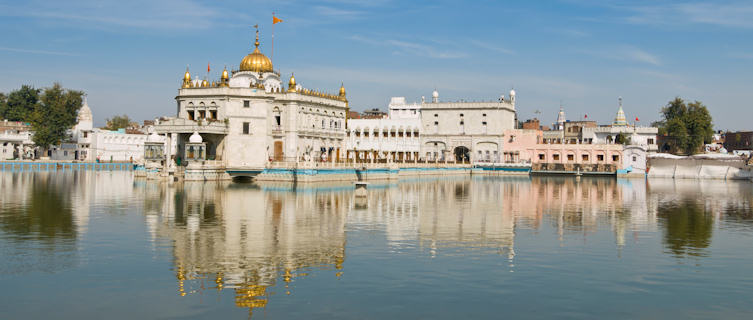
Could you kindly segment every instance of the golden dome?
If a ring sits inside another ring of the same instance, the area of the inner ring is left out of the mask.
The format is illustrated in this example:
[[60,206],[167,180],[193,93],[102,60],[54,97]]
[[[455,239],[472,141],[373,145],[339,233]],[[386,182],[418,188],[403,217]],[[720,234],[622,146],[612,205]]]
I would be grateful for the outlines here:
[[263,54],[261,52],[259,49],[259,35],[257,29],[256,34],[255,48],[253,52],[244,57],[240,64],[239,71],[264,72],[273,72],[273,66],[271,60]]
[[187,67],[186,71],[184,75],[182,86],[182,88],[187,88],[191,87],[191,76]]
[[296,92],[296,82],[293,74],[291,72],[291,76],[289,81],[289,85],[288,92]]
[[342,83],[339,91],[339,95],[340,97],[344,97],[346,96],[346,92],[344,87],[344,83]]
[[227,70],[226,67],[225,67],[222,73],[221,79],[224,80],[225,80],[229,79],[229,75]]
[[206,79],[202,81],[201,86],[202,87],[208,87],[209,85],[208,81]]

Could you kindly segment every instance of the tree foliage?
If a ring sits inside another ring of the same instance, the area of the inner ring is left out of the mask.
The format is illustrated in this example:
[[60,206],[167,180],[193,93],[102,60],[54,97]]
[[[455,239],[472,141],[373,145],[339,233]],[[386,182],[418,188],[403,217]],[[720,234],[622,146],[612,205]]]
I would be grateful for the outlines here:
[[28,85],[23,85],[20,89],[10,92],[7,97],[5,102],[0,102],[0,117],[12,121],[19,121],[30,122],[32,119],[34,111],[39,101],[39,96],[40,90]]
[[677,97],[661,109],[662,120],[654,124],[658,126],[660,135],[668,137],[667,143],[672,144],[672,149],[681,151],[687,154],[691,154],[700,151],[703,145],[712,141],[713,131],[713,127],[712,118],[706,106],[697,101],[687,103],[682,99]]
[[106,119],[106,125],[105,129],[110,130],[117,130],[123,128],[127,128],[131,126],[132,125],[132,121],[127,115],[123,115],[119,116],[114,116],[114,117]]
[[55,83],[52,87],[45,88],[33,113],[31,122],[34,133],[33,140],[36,145],[45,148],[51,145],[60,144],[66,136],[68,130],[72,128],[77,122],[77,113],[82,104],[83,92],[74,90],[64,89],[59,83]]

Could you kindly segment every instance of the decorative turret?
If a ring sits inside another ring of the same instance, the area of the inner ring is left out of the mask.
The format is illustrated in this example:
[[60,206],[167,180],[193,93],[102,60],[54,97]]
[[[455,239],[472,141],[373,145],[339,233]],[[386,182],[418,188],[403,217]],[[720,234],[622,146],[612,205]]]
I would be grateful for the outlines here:
[[627,122],[625,114],[623,110],[622,103],[622,97],[618,97],[619,103],[619,107],[615,118],[613,124],[613,126],[627,126]]
[[343,98],[343,100],[346,96],[346,92],[344,87],[344,83],[341,83],[341,86],[339,90],[339,97]]
[[560,108],[557,119],[557,130],[564,130],[564,124],[566,121],[564,110],[562,105],[560,105]]
[[439,95],[438,91],[436,89],[436,87],[432,94],[432,103],[438,103]]
[[187,65],[186,71],[184,75],[182,86],[182,88],[187,88],[191,87],[191,76],[189,72],[188,66]]
[[288,86],[288,92],[296,92],[296,81],[293,73],[291,73],[291,75]]
[[511,89],[509,93],[510,101],[510,102],[514,108],[515,105],[516,99],[516,93],[514,89]]
[[225,67],[222,73],[220,81],[220,86],[223,87],[227,87],[229,84],[229,75],[226,66]]

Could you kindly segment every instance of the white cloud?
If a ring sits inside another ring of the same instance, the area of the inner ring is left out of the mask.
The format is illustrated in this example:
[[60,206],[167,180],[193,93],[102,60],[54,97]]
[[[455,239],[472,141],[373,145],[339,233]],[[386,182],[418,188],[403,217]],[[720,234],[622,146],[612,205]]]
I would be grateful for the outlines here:
[[52,51],[41,50],[29,49],[18,48],[4,47],[0,47],[0,51],[13,52],[22,53],[37,54],[46,55],[69,56],[77,56],[77,54],[70,53],[66,52]]
[[470,43],[478,47],[499,53],[506,54],[510,55],[515,53],[511,50],[503,47],[497,46],[493,44],[486,42],[478,40],[471,40]]
[[146,29],[205,29],[212,25],[214,18],[218,16],[218,12],[192,0],[168,0],[154,1],[146,0],[112,1],[77,0],[79,1],[53,2],[38,1],[22,2],[12,5],[0,5],[0,16],[24,17],[49,21],[57,21],[68,22],[88,27],[120,27]]
[[600,58],[607,59],[636,62],[658,66],[662,64],[659,57],[635,46],[627,45],[620,45],[613,48],[607,48],[585,49],[578,50],[579,52]]
[[447,50],[439,47],[420,43],[394,39],[377,39],[370,37],[365,37],[357,35],[348,37],[348,39],[364,43],[375,46],[381,46],[393,49],[393,54],[404,55],[408,55],[440,59],[454,59],[467,57],[466,53],[458,51]]

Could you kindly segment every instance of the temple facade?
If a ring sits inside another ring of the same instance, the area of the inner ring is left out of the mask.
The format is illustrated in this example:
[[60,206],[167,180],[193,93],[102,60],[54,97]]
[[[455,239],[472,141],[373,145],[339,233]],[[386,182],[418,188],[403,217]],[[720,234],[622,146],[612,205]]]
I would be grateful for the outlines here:
[[257,29],[254,50],[242,59],[238,69],[231,72],[224,70],[219,81],[200,80],[186,71],[176,99],[177,109],[176,116],[162,120],[155,127],[158,134],[165,135],[169,142],[164,154],[168,166],[187,164],[191,166],[211,166],[231,172],[251,172],[261,170],[273,162],[293,162],[334,161],[344,156],[343,144],[346,134],[345,130],[348,105],[344,86],[340,87],[339,92],[331,94],[305,88],[298,83],[292,73],[285,89],[279,71],[274,70],[271,60],[260,51],[259,33]]

